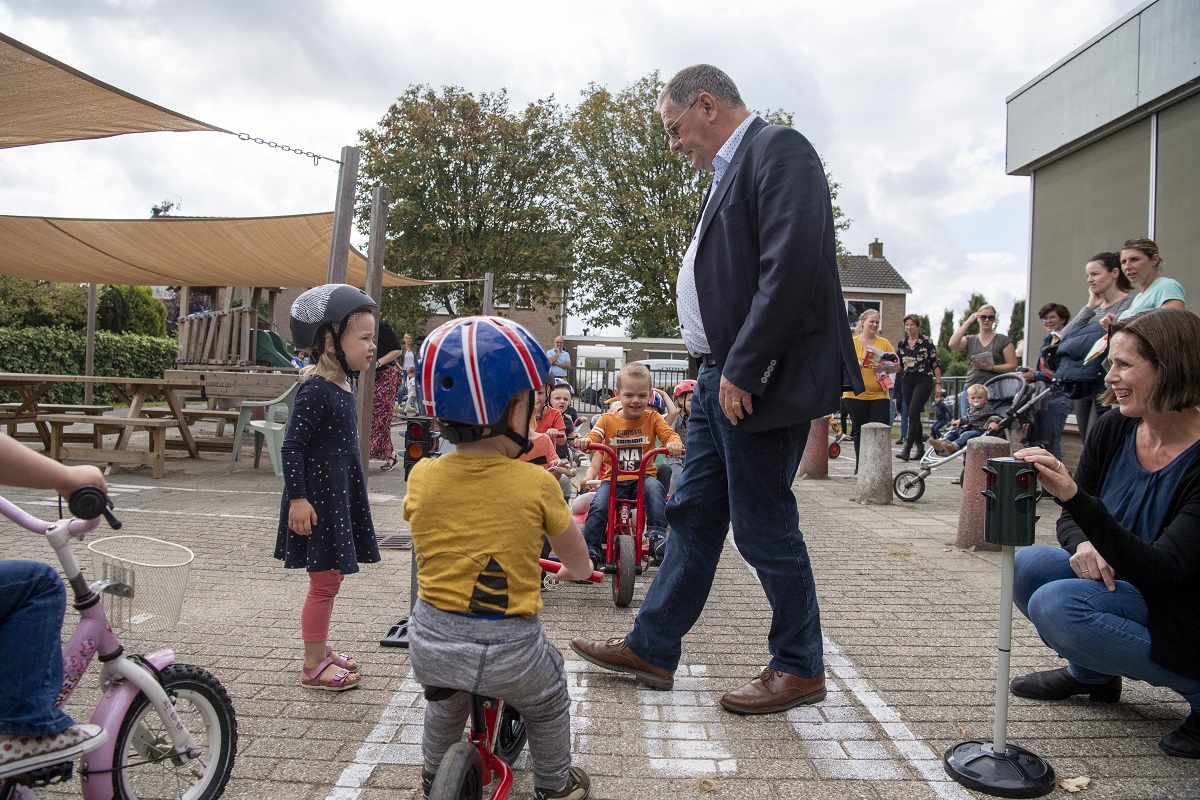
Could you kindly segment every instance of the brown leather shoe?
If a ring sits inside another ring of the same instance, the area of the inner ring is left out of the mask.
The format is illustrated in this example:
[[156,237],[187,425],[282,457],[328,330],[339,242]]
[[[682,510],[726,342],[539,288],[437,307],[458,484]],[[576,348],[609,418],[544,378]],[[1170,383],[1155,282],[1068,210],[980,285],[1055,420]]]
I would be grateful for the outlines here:
[[759,676],[738,689],[725,693],[720,699],[720,705],[730,712],[742,714],[759,714],[783,711],[799,705],[817,703],[826,698],[826,688],[824,674],[810,679],[766,667]]
[[649,687],[658,690],[668,690],[672,689],[674,671],[656,667],[646,662],[627,647],[623,638],[611,638],[604,642],[577,637],[570,641],[571,648],[585,660],[603,668],[632,675]]

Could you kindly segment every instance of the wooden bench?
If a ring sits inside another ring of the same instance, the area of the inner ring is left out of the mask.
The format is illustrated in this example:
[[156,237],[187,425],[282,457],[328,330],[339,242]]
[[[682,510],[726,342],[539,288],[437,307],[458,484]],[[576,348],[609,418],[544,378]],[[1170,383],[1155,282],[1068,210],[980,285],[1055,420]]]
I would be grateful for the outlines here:
[[[166,430],[177,426],[176,420],[162,418],[103,416],[72,414],[38,414],[37,421],[49,425],[51,430],[48,456],[59,461],[67,459],[88,461],[105,464],[122,463],[151,465],[153,478],[162,478],[166,448]],[[146,429],[149,435],[149,446],[147,451],[108,448],[104,448],[102,438],[105,434],[138,429]],[[64,443],[64,430],[68,425],[89,424],[93,426],[91,447],[67,447]]]
[[[37,414],[75,414],[89,416],[98,416],[112,411],[114,407],[110,405],[54,404],[38,404],[36,412],[29,410],[21,411],[25,404],[17,402],[0,403],[0,421],[5,425],[7,434],[12,438],[22,441],[44,441],[39,431],[18,431],[18,424],[36,422]],[[90,437],[81,437],[81,435],[68,435],[68,441],[90,441]]]
[[[226,421],[236,423],[238,419],[238,407],[243,400],[257,401],[271,400],[287,392],[289,388],[300,380],[297,371],[271,372],[267,371],[251,372],[220,370],[178,369],[165,371],[164,377],[171,379],[199,379],[202,383],[202,390],[198,398],[194,394],[188,399],[200,399],[206,401],[210,407],[209,412],[214,415],[207,418],[216,419],[218,423],[216,434],[222,437]],[[206,417],[198,415],[204,411],[198,409],[196,419],[202,419]],[[215,416],[216,412],[221,412],[222,416]],[[183,413],[190,415],[190,410]]]

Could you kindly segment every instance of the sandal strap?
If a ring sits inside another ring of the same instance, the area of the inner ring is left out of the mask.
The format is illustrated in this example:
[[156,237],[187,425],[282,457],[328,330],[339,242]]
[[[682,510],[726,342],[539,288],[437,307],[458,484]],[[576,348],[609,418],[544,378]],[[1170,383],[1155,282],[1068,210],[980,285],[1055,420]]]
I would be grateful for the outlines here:
[[307,679],[311,680],[319,680],[321,675],[325,669],[334,663],[333,657],[328,657],[319,664],[310,670],[302,665],[302,672]]

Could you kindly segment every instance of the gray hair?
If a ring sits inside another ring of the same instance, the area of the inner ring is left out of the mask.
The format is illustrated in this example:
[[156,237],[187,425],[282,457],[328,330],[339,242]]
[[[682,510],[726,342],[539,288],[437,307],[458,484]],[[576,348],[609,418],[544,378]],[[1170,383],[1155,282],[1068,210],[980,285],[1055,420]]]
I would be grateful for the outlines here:
[[700,93],[707,92],[721,105],[735,110],[746,107],[735,84],[725,72],[716,67],[706,64],[698,64],[684,68],[670,79],[659,94],[658,105],[660,110],[668,103],[678,108],[685,108],[694,102]]

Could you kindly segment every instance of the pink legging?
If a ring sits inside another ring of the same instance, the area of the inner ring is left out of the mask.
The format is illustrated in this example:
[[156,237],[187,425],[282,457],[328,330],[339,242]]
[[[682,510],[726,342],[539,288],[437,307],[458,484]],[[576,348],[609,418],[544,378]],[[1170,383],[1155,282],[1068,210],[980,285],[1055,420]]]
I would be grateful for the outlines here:
[[310,586],[301,614],[301,623],[302,641],[307,642],[322,642],[327,640],[334,601],[344,577],[337,569],[317,572],[309,572]]

